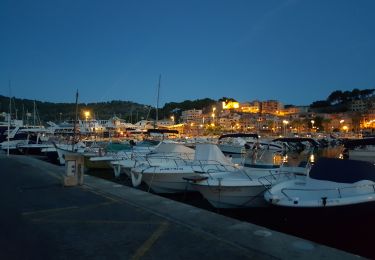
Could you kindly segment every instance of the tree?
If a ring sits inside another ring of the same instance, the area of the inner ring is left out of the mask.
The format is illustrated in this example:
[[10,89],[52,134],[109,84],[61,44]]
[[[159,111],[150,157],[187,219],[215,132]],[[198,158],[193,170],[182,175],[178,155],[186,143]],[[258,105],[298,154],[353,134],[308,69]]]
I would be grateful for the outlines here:
[[375,90],[375,89],[363,89],[365,90],[361,90],[360,93],[360,97],[363,99],[368,98],[372,96]]
[[221,97],[223,98],[221,98],[217,101],[222,102],[228,103],[231,102],[238,102],[233,98]]
[[327,101],[325,100],[321,100],[319,101],[315,101],[309,106],[312,108],[323,108],[331,106],[329,105],[331,104]]
[[327,102],[331,104],[340,103],[342,100],[343,92],[340,90],[335,90],[337,91],[333,91],[329,96],[328,95]]

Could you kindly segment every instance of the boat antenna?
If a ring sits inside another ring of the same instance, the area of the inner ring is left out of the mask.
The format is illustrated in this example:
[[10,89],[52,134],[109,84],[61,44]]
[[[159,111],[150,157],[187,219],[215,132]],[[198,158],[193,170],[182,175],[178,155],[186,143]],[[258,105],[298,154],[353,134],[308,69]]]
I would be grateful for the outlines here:
[[156,119],[154,123],[154,128],[155,130],[158,121],[158,117],[159,101],[160,86],[161,84],[161,74],[159,74],[158,88],[157,95],[156,111]]
[[76,94],[76,98],[75,115],[74,127],[73,134],[73,138],[72,151],[74,151],[74,148],[76,136],[78,116],[78,99],[79,93],[78,95],[78,90],[77,88]]

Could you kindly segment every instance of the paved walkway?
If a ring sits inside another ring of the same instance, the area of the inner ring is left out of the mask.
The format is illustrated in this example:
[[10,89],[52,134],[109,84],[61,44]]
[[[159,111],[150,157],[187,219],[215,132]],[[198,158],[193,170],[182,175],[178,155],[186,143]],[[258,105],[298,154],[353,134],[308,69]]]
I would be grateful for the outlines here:
[[62,187],[64,168],[30,157],[0,155],[0,204],[1,208],[0,221],[0,259],[75,259],[79,258],[100,259],[340,259],[358,259],[358,257],[341,251],[230,218],[108,181],[90,176],[85,176],[85,185],[74,187]]

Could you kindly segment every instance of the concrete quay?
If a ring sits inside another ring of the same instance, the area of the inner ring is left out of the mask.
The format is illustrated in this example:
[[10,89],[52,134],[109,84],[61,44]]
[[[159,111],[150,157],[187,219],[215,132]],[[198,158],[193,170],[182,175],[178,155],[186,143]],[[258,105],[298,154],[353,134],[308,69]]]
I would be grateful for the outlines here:
[[97,259],[342,259],[357,259],[361,257],[322,245],[227,217],[139,190],[91,176],[85,175],[83,186],[63,187],[62,178],[66,169],[32,157],[0,154],[0,205],[1,209],[0,220],[0,259],[80,259],[84,258]]

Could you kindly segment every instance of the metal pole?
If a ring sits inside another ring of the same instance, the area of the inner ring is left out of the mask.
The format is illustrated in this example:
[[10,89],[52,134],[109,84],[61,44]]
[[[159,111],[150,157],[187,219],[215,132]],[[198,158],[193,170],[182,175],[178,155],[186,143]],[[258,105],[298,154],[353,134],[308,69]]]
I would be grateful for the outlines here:
[[156,112],[156,119],[154,123],[154,128],[155,130],[158,121],[158,117],[159,101],[160,86],[161,82],[161,73],[159,76],[158,86],[157,97]]
[[8,131],[7,140],[8,144],[7,149],[7,155],[9,158],[10,150],[9,152],[10,138],[10,132],[11,116],[11,82],[9,79],[9,108],[8,125]]
[[77,89],[76,96],[76,107],[75,114],[74,129],[73,136],[72,151],[74,151],[74,147],[76,135],[76,129],[77,131],[76,127],[78,118],[78,91]]

